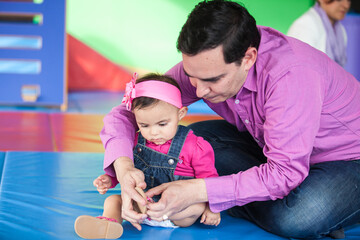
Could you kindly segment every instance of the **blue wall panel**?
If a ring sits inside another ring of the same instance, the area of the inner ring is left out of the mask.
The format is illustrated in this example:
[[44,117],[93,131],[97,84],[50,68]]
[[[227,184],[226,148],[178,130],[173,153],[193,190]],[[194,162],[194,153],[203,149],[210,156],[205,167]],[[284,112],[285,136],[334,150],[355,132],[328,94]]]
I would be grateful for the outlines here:
[[[64,107],[66,104],[67,91],[66,86],[66,50],[65,15],[65,0],[58,0],[54,1],[45,1],[39,4],[27,2],[0,2],[1,15],[7,15],[16,14],[17,17],[26,16],[35,16],[33,22],[24,22],[8,21],[4,20],[0,21],[0,41],[2,36],[8,36],[41,37],[41,49],[20,49],[9,45],[6,49],[3,45],[0,49],[0,60],[4,61],[9,60],[16,60],[37,61],[41,61],[41,71],[37,74],[25,74],[19,67],[20,74],[13,74],[11,69],[6,73],[6,65],[1,68],[0,79],[0,104],[5,105],[30,105],[53,106],[59,106]],[[26,102],[22,97],[21,90],[24,85],[31,85],[38,86],[41,90],[38,98],[33,102]],[[37,15],[41,15],[41,18],[36,18]]]

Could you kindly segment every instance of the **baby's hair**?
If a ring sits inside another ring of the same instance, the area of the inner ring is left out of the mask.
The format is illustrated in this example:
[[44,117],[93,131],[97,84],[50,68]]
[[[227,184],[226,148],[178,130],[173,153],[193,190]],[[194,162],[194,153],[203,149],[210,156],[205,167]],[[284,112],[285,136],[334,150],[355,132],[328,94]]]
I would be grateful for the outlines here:
[[[164,75],[156,73],[150,73],[136,80],[136,84],[143,82],[152,80],[169,83],[175,86],[181,91],[180,87],[176,81],[172,78],[166,75]],[[134,99],[133,98],[131,110],[145,108],[152,105],[157,103],[162,100],[149,97],[138,97]]]

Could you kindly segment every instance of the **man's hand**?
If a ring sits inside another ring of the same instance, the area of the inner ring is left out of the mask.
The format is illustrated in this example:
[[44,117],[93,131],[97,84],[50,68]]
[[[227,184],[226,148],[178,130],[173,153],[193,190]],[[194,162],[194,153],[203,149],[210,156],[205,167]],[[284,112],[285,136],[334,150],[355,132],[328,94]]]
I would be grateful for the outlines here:
[[158,221],[164,220],[164,216],[169,218],[173,215],[183,210],[189,206],[196,203],[208,201],[207,196],[205,181],[202,179],[194,179],[190,180],[181,180],[163,184],[157,187],[151,189],[146,192],[146,195],[151,198],[156,195],[162,194],[161,199],[156,203],[148,203],[148,209],[147,213],[151,219]]
[[114,167],[116,175],[121,187],[122,207],[122,218],[130,222],[133,226],[139,230],[141,230],[141,226],[140,223],[147,218],[147,214],[137,213],[133,208],[133,200],[144,206],[146,205],[146,201],[135,189],[136,186],[142,189],[146,189],[146,184],[144,180],[144,176],[143,172],[135,168],[132,160],[126,157],[121,157],[114,162]]

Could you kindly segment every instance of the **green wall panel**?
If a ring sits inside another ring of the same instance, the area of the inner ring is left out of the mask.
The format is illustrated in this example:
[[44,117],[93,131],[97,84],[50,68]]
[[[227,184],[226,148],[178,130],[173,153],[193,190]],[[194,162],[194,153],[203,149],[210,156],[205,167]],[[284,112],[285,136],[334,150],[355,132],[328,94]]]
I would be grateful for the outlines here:
[[[105,56],[116,63],[149,71],[164,72],[181,60],[181,54],[176,51],[176,39],[189,13],[200,0],[82,0],[67,0],[67,31]],[[254,17],[259,25],[269,26],[285,33],[292,22],[312,5],[313,0],[246,0],[241,1]]]

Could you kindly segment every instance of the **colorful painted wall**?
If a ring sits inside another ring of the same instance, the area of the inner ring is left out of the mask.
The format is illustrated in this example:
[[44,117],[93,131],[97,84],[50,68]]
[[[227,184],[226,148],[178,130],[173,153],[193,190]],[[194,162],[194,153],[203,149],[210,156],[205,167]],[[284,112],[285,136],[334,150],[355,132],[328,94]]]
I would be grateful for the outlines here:
[[[193,8],[200,0],[77,0],[67,0],[67,31],[112,61],[124,66],[147,71],[153,71],[164,72],[181,60],[181,56],[176,49],[176,42],[178,34],[188,15]],[[244,5],[256,19],[258,24],[272,27],[285,33],[292,22],[312,5],[313,0],[242,0]]]

